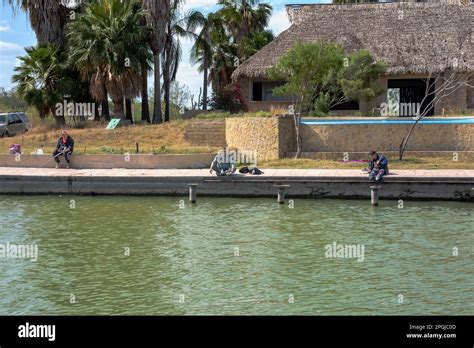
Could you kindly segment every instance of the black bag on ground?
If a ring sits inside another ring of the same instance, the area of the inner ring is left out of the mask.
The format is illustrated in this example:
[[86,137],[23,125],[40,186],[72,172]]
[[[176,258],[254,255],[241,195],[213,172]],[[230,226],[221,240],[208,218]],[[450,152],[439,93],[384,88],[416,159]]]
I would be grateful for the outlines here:
[[250,172],[249,168],[247,167],[244,167],[240,168],[239,172],[243,174],[246,174]]
[[264,172],[263,172],[256,167],[252,169],[251,169],[250,173],[253,175],[257,175],[264,174]]

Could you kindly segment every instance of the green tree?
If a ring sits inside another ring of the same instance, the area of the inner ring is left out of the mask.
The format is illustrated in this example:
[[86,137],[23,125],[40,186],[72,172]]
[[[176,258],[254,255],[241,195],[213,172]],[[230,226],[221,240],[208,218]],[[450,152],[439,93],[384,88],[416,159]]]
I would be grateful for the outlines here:
[[193,14],[193,12],[189,12],[183,15],[181,15],[182,0],[172,0],[170,6],[170,14],[167,26],[165,43],[161,59],[162,64],[164,101],[165,106],[164,111],[164,121],[167,122],[170,118],[170,91],[171,83],[175,80],[182,55],[181,38],[191,38],[194,36],[193,32],[188,30],[188,22]]
[[300,124],[302,113],[311,109],[314,105],[319,106],[323,105],[328,109],[337,103],[352,99],[371,99],[382,92],[374,83],[385,70],[385,65],[375,62],[370,53],[363,51],[350,54],[346,54],[342,46],[334,43],[320,42],[313,43],[298,43],[284,55],[280,59],[274,66],[266,71],[271,80],[284,81],[283,85],[272,90],[275,95],[292,96],[294,105],[290,113],[294,116],[297,149],[296,158],[300,156],[302,149],[302,141],[300,133]]
[[259,0],[219,0],[218,3],[222,8],[218,12],[222,18],[226,25],[227,30],[232,37],[237,51],[237,57],[242,61],[244,56],[243,51],[243,46],[244,40],[252,35],[253,33],[263,31],[267,25],[272,11],[272,6],[266,3],[259,3]]
[[148,42],[153,54],[154,87],[154,95],[153,100],[154,100],[153,123],[162,123],[163,119],[162,115],[161,100],[161,83],[160,60],[162,51],[163,51],[166,39],[166,29],[170,14],[170,0],[141,0],[142,7],[147,10],[146,23],[154,30],[148,37]]
[[31,26],[35,33],[39,44],[47,44],[49,43],[63,46],[65,42],[64,26],[68,17],[68,8],[62,4],[62,0],[3,0],[12,5],[14,10],[20,8],[28,14]]
[[[213,41],[210,39],[220,34],[218,32],[224,32],[223,24],[221,18],[213,12],[205,15],[198,11],[195,11],[189,15],[187,31],[194,33],[194,37],[195,41],[191,49],[190,60],[194,65],[198,64],[198,71],[203,73],[203,87],[202,106],[203,110],[207,110],[208,102],[208,78],[209,70],[212,59]],[[198,27],[200,31],[195,33]]]
[[67,26],[67,34],[70,52],[70,63],[79,70],[82,79],[90,81],[90,92],[93,98],[106,104],[109,94],[114,104],[114,113],[120,117],[124,114],[123,105],[124,99],[131,99],[139,95],[142,88],[142,66],[152,60],[147,41],[150,33],[149,28],[142,25],[145,13],[140,7],[136,0],[92,0],[83,13]]
[[205,110],[208,106],[208,85],[211,85],[214,95],[213,99],[220,99],[219,95],[225,87],[231,84],[231,76],[234,70],[244,61],[273,39],[273,34],[269,31],[265,30],[272,10],[271,6],[265,3],[260,4],[258,0],[221,0],[217,3],[221,8],[214,13],[204,15],[197,11],[190,17],[188,30],[193,32],[199,27],[199,31],[195,35],[195,42],[191,51],[191,62],[198,65],[198,70],[203,73],[203,93],[201,105]]
[[263,31],[258,31],[250,34],[250,36],[246,37],[243,42],[242,49],[242,60],[244,61],[256,53],[260,50],[266,45],[274,39],[274,36],[271,30],[261,30]]
[[3,111],[25,111],[28,107],[28,103],[19,96],[16,90],[12,89],[8,91],[6,88],[0,87],[0,109]]
[[[45,119],[50,112],[54,113],[55,105],[63,100],[63,95],[69,93],[74,89],[73,82],[67,75],[66,57],[61,52],[59,48],[53,45],[42,45],[38,47],[32,47],[26,48],[26,55],[22,57],[18,57],[21,63],[14,69],[15,73],[12,77],[12,81],[16,86],[17,94],[30,105],[34,106],[37,110],[41,119]],[[64,115],[56,115],[56,122],[61,125],[65,123]]]

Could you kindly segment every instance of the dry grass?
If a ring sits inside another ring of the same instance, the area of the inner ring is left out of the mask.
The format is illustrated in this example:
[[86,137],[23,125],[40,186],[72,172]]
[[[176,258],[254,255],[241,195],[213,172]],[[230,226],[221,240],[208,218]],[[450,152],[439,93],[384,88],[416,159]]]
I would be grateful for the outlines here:
[[[474,169],[474,158],[468,158],[456,161],[454,161],[450,158],[428,157],[430,158],[406,158],[402,161],[395,159],[390,159],[389,168],[394,169]],[[322,169],[361,169],[367,166],[367,163],[349,162],[343,162],[335,160],[293,159],[282,159],[278,160],[260,162],[258,167],[273,168],[283,168]]]
[[[123,127],[112,130],[106,130],[104,125],[95,125],[82,129],[70,129],[69,132],[75,141],[75,154],[111,154],[136,153],[136,143],[139,143],[139,153],[192,153],[213,152],[218,150],[214,148],[193,146],[185,142],[184,137],[184,133],[185,121],[173,121],[169,123],[158,125],[139,125],[127,127]],[[26,154],[32,153],[39,148],[43,148],[44,153],[52,153],[55,147],[60,131],[56,128],[52,129],[47,125],[42,126],[37,126],[32,130],[26,134],[8,138],[0,138],[0,153],[6,154],[11,144],[17,143],[22,145],[22,151]]]

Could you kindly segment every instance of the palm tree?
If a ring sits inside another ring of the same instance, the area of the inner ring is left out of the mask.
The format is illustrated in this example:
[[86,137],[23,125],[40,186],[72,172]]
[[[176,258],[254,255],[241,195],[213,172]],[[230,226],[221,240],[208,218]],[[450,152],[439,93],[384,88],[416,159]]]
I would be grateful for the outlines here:
[[252,34],[244,39],[242,47],[242,61],[247,60],[251,56],[255,54],[271,41],[275,38],[271,30],[264,30],[262,31],[258,31]]
[[246,37],[250,36],[256,32],[263,31],[267,25],[272,11],[272,6],[266,3],[259,4],[259,0],[219,0],[218,3],[222,8],[218,12],[222,17],[226,24],[226,27],[233,39],[237,49],[237,57],[242,60],[243,56],[243,43]]
[[169,121],[170,113],[170,84],[175,80],[182,54],[180,38],[193,37],[193,33],[187,29],[190,16],[193,12],[188,13],[182,17],[180,15],[180,8],[183,0],[172,0],[170,8],[170,14],[167,26],[165,43],[161,58],[163,77],[163,84],[165,108],[164,120],[165,122]]
[[236,46],[232,44],[232,42],[227,36],[220,33],[213,33],[216,35],[212,35],[212,55],[209,74],[209,82],[212,87],[214,93],[219,93],[223,87],[231,83],[231,76],[236,67],[236,63],[237,53]]
[[35,33],[39,44],[50,43],[62,46],[65,44],[65,39],[64,26],[68,17],[69,11],[67,7],[63,5],[61,0],[3,0],[5,1],[13,6],[14,10],[20,8],[28,14],[32,28]]
[[[64,55],[61,55],[60,50],[57,46],[51,45],[42,45],[36,48],[32,47],[26,48],[26,55],[18,58],[22,63],[14,69],[16,73],[12,77],[12,82],[17,85],[17,91],[20,97],[36,108],[41,119],[45,119],[50,112],[54,112],[55,105],[63,100],[63,95],[71,91],[72,81],[65,72],[66,68]],[[65,123],[64,114],[58,114],[56,118],[56,122],[61,125]]]
[[145,12],[141,9],[137,0],[93,0],[86,8],[85,13],[79,16],[67,26],[67,35],[70,51],[70,63],[79,70],[82,79],[90,81],[90,91],[93,98],[106,103],[110,94],[114,104],[114,113],[121,118],[123,114],[123,98],[130,99],[139,95],[142,87],[142,64],[148,64],[151,58],[147,42],[150,32],[148,28],[141,25],[141,19],[145,16]]
[[153,29],[153,33],[149,37],[149,44],[153,54],[154,82],[154,102],[153,123],[162,123],[161,98],[161,93],[160,80],[161,76],[160,71],[160,56],[163,49],[166,38],[166,28],[168,21],[170,9],[170,4],[169,0],[141,0],[142,7],[148,11],[148,15],[146,16],[147,24]]
[[195,42],[191,49],[190,61],[194,64],[198,64],[198,71],[203,73],[203,89],[202,106],[203,110],[207,110],[208,94],[208,78],[209,70],[212,59],[213,42],[211,41],[211,37],[215,37],[225,32],[221,18],[221,17],[214,13],[210,13],[205,15],[198,11],[194,11],[189,16],[187,30],[194,33],[200,26],[200,29],[199,33],[195,34]]
[[170,89],[171,83],[175,80],[181,58],[182,52],[180,38],[195,38],[196,36],[194,32],[198,24],[195,18],[197,11],[188,11],[182,18],[180,15],[180,10],[183,0],[173,0],[170,9],[170,18],[167,29],[165,45],[162,56],[163,84],[164,90],[165,112],[165,122],[169,121],[170,105]]
[[260,4],[258,0],[219,0],[220,9],[215,13],[210,13],[206,16],[196,11],[189,19],[188,31],[194,31],[200,27],[200,31],[195,36],[195,42],[191,50],[191,62],[198,65],[198,70],[204,74],[203,93],[203,109],[207,109],[207,85],[211,85],[214,93],[219,93],[222,88],[231,82],[231,74],[239,64],[252,55],[273,39],[273,34],[263,29],[267,26],[272,9],[269,4]]

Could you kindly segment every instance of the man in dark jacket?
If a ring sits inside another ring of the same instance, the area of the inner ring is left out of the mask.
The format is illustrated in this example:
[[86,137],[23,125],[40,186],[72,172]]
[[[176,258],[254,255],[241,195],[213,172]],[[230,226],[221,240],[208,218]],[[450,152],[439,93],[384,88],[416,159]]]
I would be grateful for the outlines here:
[[217,176],[226,176],[231,175],[236,171],[236,167],[235,166],[231,161],[227,153],[227,149],[221,149],[217,154],[213,160],[210,167],[210,171],[211,175],[214,171]]
[[370,152],[371,158],[369,162],[368,170],[369,174],[369,180],[381,181],[383,178],[383,176],[388,174],[388,160],[383,154],[379,154],[375,151]]
[[57,142],[57,146],[55,152],[54,150],[53,156],[56,162],[56,168],[59,168],[60,161],[59,157],[64,155],[66,162],[66,168],[70,169],[70,161],[74,148],[74,141],[72,137],[67,134],[69,133],[65,130],[62,130],[61,135]]

